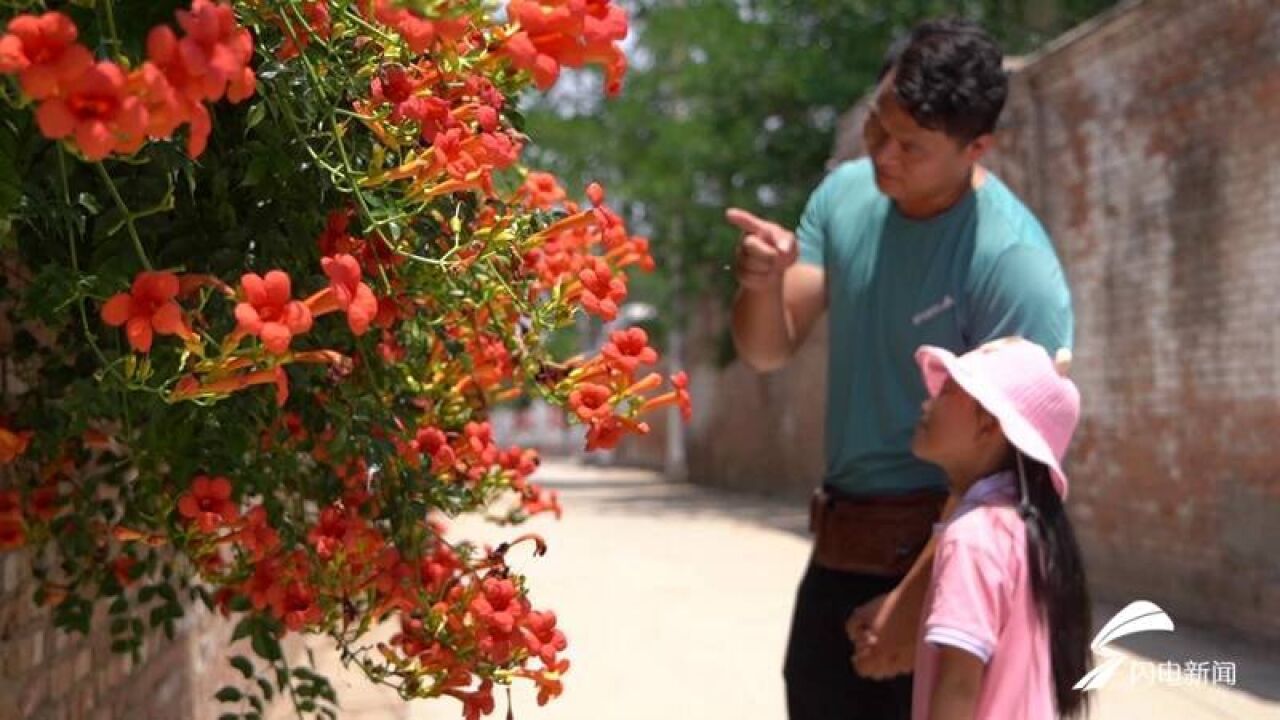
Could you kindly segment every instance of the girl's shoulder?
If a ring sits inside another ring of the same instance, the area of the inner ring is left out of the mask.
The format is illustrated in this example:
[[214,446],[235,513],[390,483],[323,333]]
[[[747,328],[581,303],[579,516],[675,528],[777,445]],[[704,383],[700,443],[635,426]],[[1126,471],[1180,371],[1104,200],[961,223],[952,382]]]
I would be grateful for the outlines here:
[[1000,562],[1018,561],[1025,556],[1025,525],[1012,502],[998,501],[961,507],[953,517],[941,527],[938,545],[959,544],[969,549],[976,550]]

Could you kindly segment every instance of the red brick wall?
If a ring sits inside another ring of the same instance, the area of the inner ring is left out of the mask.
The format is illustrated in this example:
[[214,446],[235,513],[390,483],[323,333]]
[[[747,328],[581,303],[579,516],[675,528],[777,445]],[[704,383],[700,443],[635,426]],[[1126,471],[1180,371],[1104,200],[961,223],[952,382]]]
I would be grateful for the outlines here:
[[1176,616],[1228,623],[1280,636],[1280,568],[1273,551],[1280,543],[1280,478],[1273,446],[1280,432],[1280,167],[1280,4],[1267,0],[1204,3],[1194,0],[1152,0],[1135,5],[1050,48],[1017,74],[1001,149],[992,165],[1036,210],[1058,245],[1075,295],[1077,326],[1076,377],[1085,399],[1085,416],[1072,454],[1071,471],[1076,479],[1071,504],[1097,587],[1121,598],[1145,597],[1167,607]]
[[[97,609],[89,637],[67,634],[54,628],[47,609],[35,606],[31,600],[33,588],[26,552],[0,553],[0,720],[214,720],[223,713],[245,711],[246,704],[222,704],[213,697],[222,686],[233,685],[245,690],[251,687],[227,662],[234,655],[252,656],[246,640],[228,647],[233,623],[196,606],[190,606],[172,641],[161,632],[152,633],[145,642],[141,662],[135,666],[127,655],[112,654],[105,603]],[[292,637],[285,644],[296,666],[304,661],[303,646]],[[276,717],[283,704],[279,699],[266,709]]]
[[[140,662],[134,664],[129,656],[111,653],[109,603],[102,601],[96,609],[89,636],[70,635],[54,628],[49,609],[33,604],[34,587],[28,550],[0,551],[0,720],[213,720],[224,712],[242,708],[220,705],[213,696],[221,686],[244,680],[227,662],[234,653],[246,654],[247,648],[227,649],[232,624],[190,604],[171,641],[161,631],[150,634],[144,642]],[[13,334],[0,312],[0,375],[11,392],[23,387],[22,379],[9,360]],[[0,257],[0,268],[13,279],[13,268]]]
[[[1280,9],[1273,0],[1150,0],[1130,4],[1061,39],[1018,67],[992,168],[1038,213],[1058,247],[1073,289],[1077,319],[1075,377],[1082,390],[1086,410],[1069,463],[1074,482],[1070,503],[1097,594],[1122,602],[1143,597],[1166,607],[1176,619],[1209,621],[1280,637],[1280,473],[1273,448],[1280,439]],[[794,367],[774,378],[759,378],[737,363],[722,374],[703,369],[703,425],[695,424],[690,477],[712,483],[752,489],[783,488],[797,494],[813,484],[814,460],[821,458],[822,340],[818,338]],[[859,153],[855,110],[842,124],[836,152],[847,157]]]
[[191,717],[191,677],[188,666],[189,633],[184,631],[171,643],[159,633],[146,644],[143,662],[134,669],[127,656],[111,654],[105,612],[95,619],[95,632],[88,638],[64,634],[53,627],[46,609],[36,607],[31,600],[32,587],[26,554],[22,552],[0,553],[0,720],[34,719],[67,720],[110,718],[162,718]]

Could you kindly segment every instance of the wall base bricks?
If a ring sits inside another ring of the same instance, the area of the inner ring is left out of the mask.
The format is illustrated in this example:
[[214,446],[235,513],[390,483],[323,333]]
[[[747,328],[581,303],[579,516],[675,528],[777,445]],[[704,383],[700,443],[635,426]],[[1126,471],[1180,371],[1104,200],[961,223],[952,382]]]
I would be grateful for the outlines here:
[[[226,663],[233,654],[250,654],[247,646],[228,646],[232,623],[199,607],[190,607],[172,642],[157,632],[145,640],[141,663],[134,664],[128,656],[111,653],[105,604],[97,610],[90,636],[69,635],[53,627],[48,610],[34,606],[27,553],[16,551],[0,555],[0,581],[5,589],[0,595],[0,720],[214,720],[228,709],[212,697],[221,686],[240,682],[240,675]],[[12,582],[3,579],[12,572]]]

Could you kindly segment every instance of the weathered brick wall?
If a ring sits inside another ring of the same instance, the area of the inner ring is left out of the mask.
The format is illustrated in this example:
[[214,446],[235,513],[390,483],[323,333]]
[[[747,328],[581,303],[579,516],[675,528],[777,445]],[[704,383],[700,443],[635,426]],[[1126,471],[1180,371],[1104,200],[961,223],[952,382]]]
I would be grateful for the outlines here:
[[[33,604],[34,583],[28,550],[0,551],[0,720],[213,720],[228,709],[212,699],[219,688],[242,678],[226,662],[233,653],[226,646],[231,634],[231,623],[191,605],[171,641],[160,631],[146,637],[139,663],[111,651],[109,602],[98,603],[88,636],[66,634],[53,626],[50,609]],[[0,312],[0,391],[19,392],[26,390],[19,373],[14,371],[9,354],[13,341],[12,329]],[[0,258],[0,269],[10,281],[20,274],[7,256]]]
[[1280,635],[1280,568],[1273,551],[1280,543],[1280,478],[1274,447],[1280,428],[1280,162],[1280,4],[1267,0],[1204,3],[1193,0],[1151,0],[1136,4],[1048,50],[1018,73],[997,169],[1034,207],[1058,245],[1075,294],[1078,324],[1075,371],[1087,408],[1072,456],[1073,510],[1097,586],[1114,595],[1164,600],[1175,615],[1227,623]]
[[[1280,134],[1280,7],[1272,0],[1150,0],[1130,2],[1019,64],[993,167],[1038,214],[1055,240],[1073,288],[1077,318],[1075,377],[1084,394],[1085,414],[1070,460],[1074,483],[1071,505],[1097,593],[1121,601],[1145,597],[1164,606],[1177,618],[1222,623],[1280,638],[1280,487],[1274,446],[1280,434]],[[691,449],[693,478],[758,490],[781,472],[793,493],[812,485],[813,436],[791,437],[780,432],[781,417],[820,436],[823,340],[818,337],[796,366],[775,378],[758,378],[736,363],[724,373],[702,372],[712,405]],[[858,154],[856,110],[844,121],[836,151],[846,157]]]
[[[144,645],[141,662],[135,665],[128,656],[110,652],[109,618],[104,602],[97,610],[89,637],[68,634],[54,628],[48,609],[32,604],[33,583],[25,551],[0,553],[0,720],[214,720],[224,713],[245,711],[245,704],[222,704],[213,697],[222,686],[252,687],[227,663],[233,655],[252,655],[246,639],[229,646],[233,623],[194,604],[178,625],[173,641],[160,632],[149,635]],[[295,666],[305,663],[304,647],[293,635],[285,645]],[[290,717],[280,698],[267,709],[271,717]]]
[[189,657],[191,632],[185,628],[171,643],[160,633],[147,641],[142,664],[133,668],[128,656],[112,655],[106,619],[101,612],[93,624],[95,632],[87,638],[65,634],[53,627],[48,610],[32,604],[32,582],[25,552],[0,553],[0,720],[66,720],[110,718],[195,718]]

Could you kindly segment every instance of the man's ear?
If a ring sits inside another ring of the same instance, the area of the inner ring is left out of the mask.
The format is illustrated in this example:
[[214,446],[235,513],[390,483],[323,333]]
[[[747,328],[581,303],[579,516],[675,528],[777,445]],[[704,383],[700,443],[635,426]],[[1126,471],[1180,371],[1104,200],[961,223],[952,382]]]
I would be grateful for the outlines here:
[[1054,365],[1059,375],[1068,378],[1072,360],[1072,353],[1070,349],[1064,347],[1059,349],[1054,357]]
[[967,162],[976,164],[994,147],[995,139],[993,134],[988,133],[980,136],[971,141],[966,147],[964,152]]

